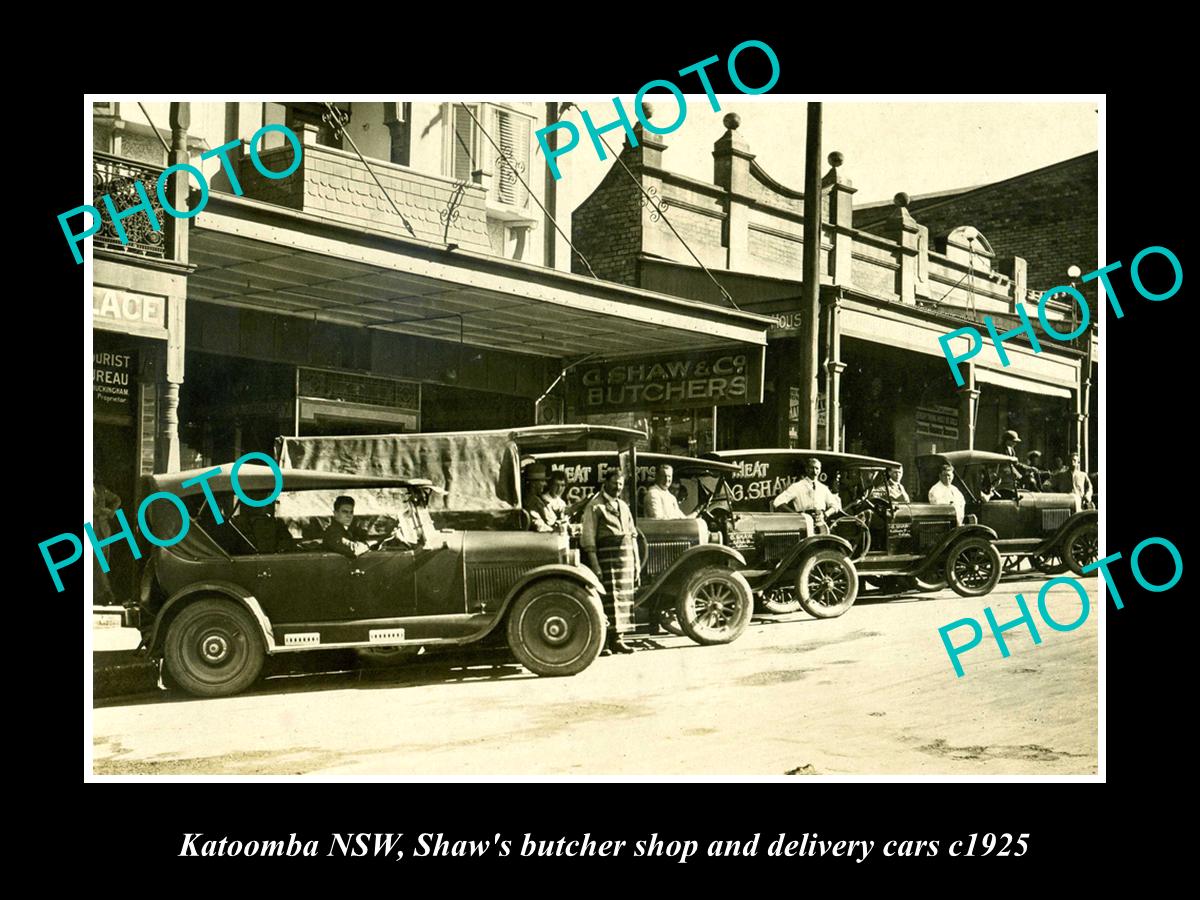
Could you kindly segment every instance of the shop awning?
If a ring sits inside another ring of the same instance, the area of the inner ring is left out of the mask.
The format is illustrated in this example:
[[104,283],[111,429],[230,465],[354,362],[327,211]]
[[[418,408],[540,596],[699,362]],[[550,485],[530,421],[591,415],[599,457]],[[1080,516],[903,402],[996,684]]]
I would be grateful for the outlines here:
[[720,347],[735,344],[765,345],[772,318],[674,297],[468,251],[372,233],[271,204],[214,194],[205,209],[191,221],[189,255],[195,270],[188,278],[189,301],[248,308],[496,349],[558,357]]
[[1069,399],[1072,395],[1072,391],[1065,387],[1038,381],[1025,377],[1018,376],[987,368],[977,366],[975,376],[977,382],[988,384],[1024,392]]

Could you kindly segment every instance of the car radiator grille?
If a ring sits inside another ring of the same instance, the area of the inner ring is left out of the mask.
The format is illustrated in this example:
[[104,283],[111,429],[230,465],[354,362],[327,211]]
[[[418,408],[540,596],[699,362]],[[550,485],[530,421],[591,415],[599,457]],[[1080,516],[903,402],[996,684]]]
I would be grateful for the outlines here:
[[1067,520],[1071,514],[1070,508],[1063,508],[1061,509],[1042,509],[1042,530],[1045,532],[1050,532],[1058,530]]
[[653,577],[663,572],[686,550],[692,545],[687,541],[674,541],[649,544],[646,574]]
[[497,565],[493,566],[483,566],[473,569],[470,573],[470,599],[473,606],[489,605],[503,600],[513,585],[527,569],[527,567],[508,565]]
[[763,557],[764,561],[771,561],[780,559],[793,549],[801,538],[801,531],[793,532],[777,532],[760,535]]
[[942,539],[949,529],[945,523],[915,523],[912,529],[915,549],[917,553],[933,549]]

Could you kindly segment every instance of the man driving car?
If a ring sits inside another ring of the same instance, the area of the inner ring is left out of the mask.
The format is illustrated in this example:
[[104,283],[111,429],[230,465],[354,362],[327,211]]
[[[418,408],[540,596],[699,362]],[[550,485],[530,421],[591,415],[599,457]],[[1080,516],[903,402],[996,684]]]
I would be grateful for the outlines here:
[[344,495],[336,498],[334,505],[334,519],[326,529],[322,541],[324,549],[353,558],[360,556],[370,550],[366,542],[354,539],[358,536],[352,531],[355,503],[354,498]]

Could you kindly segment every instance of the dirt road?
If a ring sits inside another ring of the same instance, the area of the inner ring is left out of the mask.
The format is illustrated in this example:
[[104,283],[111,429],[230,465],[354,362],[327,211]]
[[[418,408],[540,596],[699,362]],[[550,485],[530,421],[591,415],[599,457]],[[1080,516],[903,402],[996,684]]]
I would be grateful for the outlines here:
[[[866,595],[844,617],[819,622],[804,615],[756,620],[735,644],[703,648],[677,637],[656,638],[633,656],[602,658],[576,678],[536,678],[503,657],[435,659],[386,670],[267,679],[249,694],[217,701],[158,696],[108,702],[94,710],[94,772],[104,774],[528,775],[1035,774],[1093,774],[1097,766],[1097,611],[1095,578],[1086,579],[1093,612],[1082,626],[1066,634],[1041,626],[1042,644],[1035,646],[1026,628],[1005,633],[1012,656],[1004,660],[990,636],[962,658],[966,675],[956,678],[936,629],[956,619],[974,615],[986,630],[982,608],[991,605],[1000,624],[1018,615],[1014,594],[1020,592],[1035,609],[1042,578],[1004,582],[987,599],[965,600],[948,591],[881,601]],[[1061,623],[1076,620],[1080,608],[1074,590],[1058,587],[1051,596],[1049,610]]]

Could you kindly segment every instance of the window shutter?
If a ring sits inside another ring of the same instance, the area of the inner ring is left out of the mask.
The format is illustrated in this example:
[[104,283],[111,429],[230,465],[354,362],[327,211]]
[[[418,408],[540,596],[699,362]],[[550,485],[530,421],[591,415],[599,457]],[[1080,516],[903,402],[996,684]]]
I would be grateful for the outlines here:
[[[496,199],[503,204],[523,208],[527,203],[528,195],[512,166],[524,176],[528,169],[529,143],[529,121],[526,117],[514,115],[506,110],[496,109],[496,138],[504,156],[496,160]],[[505,156],[512,164],[505,161]]]
[[458,180],[471,182],[471,174],[476,167],[473,163],[472,156],[474,145],[474,124],[468,112],[456,102],[453,106],[454,116],[453,120],[454,132],[452,152],[454,161],[453,170],[453,177]]

